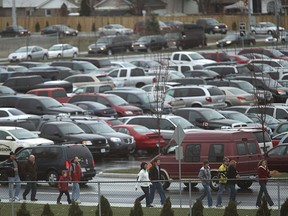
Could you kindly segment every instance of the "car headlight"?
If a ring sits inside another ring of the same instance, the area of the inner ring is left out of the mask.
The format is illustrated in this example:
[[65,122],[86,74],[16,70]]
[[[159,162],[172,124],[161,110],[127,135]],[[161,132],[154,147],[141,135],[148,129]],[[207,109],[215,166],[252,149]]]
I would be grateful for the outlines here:
[[125,111],[124,113],[127,115],[132,115],[134,113],[131,111]]
[[106,50],[107,49],[106,46],[102,46],[101,48],[100,46],[100,50]]
[[144,44],[140,44],[139,47],[145,47],[145,45]]
[[233,42],[231,41],[226,41],[226,44],[231,44]]
[[68,31],[63,32],[66,34],[70,34],[70,32]]
[[283,90],[277,90],[277,93],[280,95],[286,95],[286,92]]
[[92,145],[92,142],[88,140],[86,140],[81,142],[83,143],[81,144],[86,145]]
[[113,142],[121,142],[121,139],[116,137],[112,137],[109,139]]
[[219,26],[216,26],[213,28],[218,29],[219,29]]

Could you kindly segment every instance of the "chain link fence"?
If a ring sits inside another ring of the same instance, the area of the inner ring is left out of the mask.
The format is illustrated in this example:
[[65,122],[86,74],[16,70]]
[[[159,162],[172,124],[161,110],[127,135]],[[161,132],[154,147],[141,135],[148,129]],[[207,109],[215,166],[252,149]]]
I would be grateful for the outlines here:
[[[116,207],[133,207],[135,200],[144,193],[142,192],[140,187],[135,191],[136,180],[126,180],[108,181],[90,181],[89,183],[81,182],[80,193],[80,198],[81,202],[79,205],[96,207],[102,195],[108,200],[111,206]],[[47,204],[56,204],[59,193],[57,187],[49,187],[47,182],[37,182],[37,191],[36,198],[39,200],[35,202],[30,201],[30,194],[27,195],[27,200],[23,200],[22,194],[24,191],[26,182],[21,181],[20,201],[9,201],[8,183],[2,182],[1,193],[1,203],[11,203],[11,216],[17,211],[14,208],[14,204],[24,202],[42,205]],[[181,181],[172,181],[170,187],[165,191],[166,197],[170,197],[172,205],[172,208],[184,208],[191,209],[197,198],[199,198],[204,189],[198,179],[189,181],[188,184],[199,182],[196,187],[185,187]],[[288,178],[271,178],[267,184],[267,189],[274,203],[274,204],[271,208],[275,215],[280,215],[280,208],[287,198]],[[237,209],[257,209],[256,205],[256,201],[260,187],[256,180],[249,189],[241,189],[236,186],[237,192],[236,200],[240,203],[237,207]],[[227,191],[223,193],[222,200],[223,209],[229,204],[229,195]],[[161,208],[160,197],[156,191],[153,206]],[[216,201],[217,191],[212,190],[213,208],[216,208]],[[63,195],[61,201],[64,205],[68,205],[67,199],[65,195]],[[203,202],[204,208],[208,208],[207,198],[203,198]],[[70,198],[71,196],[72,184],[70,182],[69,186]],[[142,202],[142,206],[145,207],[145,198]]]

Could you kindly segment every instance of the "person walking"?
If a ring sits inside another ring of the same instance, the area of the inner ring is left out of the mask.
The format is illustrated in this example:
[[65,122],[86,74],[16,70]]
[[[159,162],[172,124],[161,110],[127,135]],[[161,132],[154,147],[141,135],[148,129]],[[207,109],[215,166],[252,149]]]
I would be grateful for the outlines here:
[[37,166],[35,160],[35,156],[31,154],[28,159],[24,166],[24,172],[25,178],[27,182],[25,190],[23,194],[23,200],[26,200],[26,197],[31,190],[31,201],[35,201],[39,200],[35,198],[36,196],[36,188],[37,182],[36,184],[37,178]]
[[227,182],[229,189],[229,200],[234,202],[238,205],[242,202],[236,202],[236,189],[235,185],[238,178],[239,180],[240,176],[237,171],[236,168],[236,162],[235,160],[231,160],[229,163],[228,169],[227,172]]
[[76,156],[71,162],[71,164],[69,169],[69,173],[70,179],[72,182],[72,188],[71,201],[74,202],[81,203],[80,198],[80,188],[79,183],[81,180],[81,178],[83,175],[79,161],[79,158]]
[[207,160],[206,159],[203,163],[203,165],[200,170],[198,176],[202,183],[204,190],[204,191],[201,195],[197,200],[198,200],[202,201],[207,195],[208,207],[212,207],[213,202],[212,199],[210,185],[211,177],[211,173],[209,165],[209,161]]
[[264,159],[263,159],[259,161],[258,166],[258,175],[260,188],[257,199],[256,204],[257,207],[260,207],[261,203],[262,196],[264,192],[264,194],[270,207],[274,205],[274,204],[267,190],[266,184],[267,184],[269,178],[271,177],[270,172],[267,166],[267,161]]
[[152,183],[150,190],[150,204],[152,204],[154,200],[155,193],[156,189],[159,195],[160,195],[160,199],[161,205],[164,205],[166,198],[165,194],[161,181],[161,174],[160,169],[161,171],[160,164],[160,160],[161,159],[157,158],[153,161],[153,164],[149,171],[149,176]]
[[58,196],[57,200],[57,204],[63,204],[60,201],[62,197],[62,196],[64,193],[67,197],[68,204],[71,204],[71,201],[69,191],[68,183],[70,180],[68,175],[68,171],[67,170],[63,170],[62,172],[62,176],[60,176],[58,183],[59,196]]
[[218,169],[219,187],[217,194],[217,202],[216,207],[223,207],[222,204],[222,195],[225,189],[229,194],[229,188],[227,184],[227,173],[229,162],[230,161],[228,157],[224,157],[223,160],[223,162]]
[[146,201],[146,207],[153,207],[150,203],[150,187],[151,181],[150,183],[149,175],[147,171],[148,164],[146,162],[142,162],[140,168],[140,170],[137,176],[137,182],[135,188],[136,191],[138,188],[138,184],[139,184],[141,188],[144,193],[144,194],[140,196],[137,199],[141,202],[145,197]]
[[[19,174],[18,164],[16,160],[16,156],[14,152],[10,152],[9,157],[10,158],[6,160],[4,166],[5,167],[8,178],[9,184],[9,201],[20,201],[19,195],[21,186]],[[15,185],[15,193],[13,193],[14,191],[14,183]]]

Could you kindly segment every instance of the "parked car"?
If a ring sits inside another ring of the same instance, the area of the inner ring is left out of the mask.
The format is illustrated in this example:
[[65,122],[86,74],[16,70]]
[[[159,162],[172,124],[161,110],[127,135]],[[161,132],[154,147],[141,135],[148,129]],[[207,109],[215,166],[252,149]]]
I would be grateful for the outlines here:
[[151,35],[147,36],[144,36],[140,37],[137,41],[132,44],[134,51],[144,51],[149,52],[168,48],[168,45],[166,39],[161,35]]
[[186,105],[186,107],[197,107],[218,108],[222,108],[226,107],[225,100],[225,96],[223,92],[218,88],[214,86],[204,85],[197,85],[199,86],[193,85],[187,86],[179,86],[171,88],[167,91],[166,90],[165,95],[168,95],[177,99],[178,97],[178,99],[182,98]]
[[108,125],[107,123],[102,120],[76,120],[75,123],[77,125],[86,133],[89,134],[97,134],[105,137],[107,140],[110,147],[110,152],[108,153],[114,154],[119,156],[121,155],[126,156],[131,152],[135,152],[136,145],[135,142],[134,138],[130,135],[117,132],[109,126]]
[[109,84],[104,84],[100,83],[98,84],[82,85],[76,88],[70,95],[71,96],[76,95],[74,94],[91,93],[104,93],[106,91],[112,90],[112,86]]
[[202,26],[203,28],[205,33],[207,33],[212,34],[210,33],[216,34],[214,33],[226,34],[228,30],[227,24],[221,23],[217,20],[213,18],[201,18],[197,20],[196,19],[196,24]]
[[51,35],[68,36],[77,36],[78,34],[78,30],[72,28],[65,25],[60,25],[56,24],[58,25],[53,25],[45,27],[42,31],[41,29],[41,35]]
[[261,113],[270,115],[275,118],[281,121],[287,121],[288,117],[288,107],[284,105],[285,106],[280,105],[276,105],[270,104],[272,105],[260,106],[255,106],[249,107],[246,109],[246,113],[254,113],[261,114]]
[[[277,27],[274,23],[270,22],[259,22],[258,24],[257,22],[255,26],[252,25],[251,28],[251,32],[255,34],[268,34],[272,35],[277,29]],[[280,26],[279,29],[279,31],[283,31],[285,30],[284,28]]]
[[56,44],[52,46],[48,49],[48,57],[51,58],[72,58],[76,57],[79,53],[79,52],[78,48],[69,44]]
[[182,72],[185,77],[203,78],[204,79],[208,81],[209,80],[211,80],[216,79],[221,77],[220,74],[214,71],[210,70],[206,69],[208,70],[203,69],[205,70],[194,70]]
[[288,144],[282,144],[276,146],[270,150],[264,155],[266,156],[265,159],[267,160],[267,164],[270,170],[276,170],[279,172],[287,172],[287,165],[286,167],[288,160],[287,162],[288,157],[287,156],[288,148]]
[[229,56],[226,52],[222,51],[203,51],[205,52],[200,52],[200,53],[204,58],[216,61],[217,62],[231,62],[231,60]]
[[44,144],[54,144],[54,142],[48,139],[43,138],[39,137],[38,136],[37,134],[30,132],[30,131],[20,127],[8,126],[0,126],[0,156],[3,160],[3,158],[7,159],[11,151],[16,152],[25,147],[29,147]]
[[131,105],[126,101],[117,95],[111,94],[95,93],[97,94],[79,94],[72,96],[70,100],[69,99],[69,103],[72,103],[82,101],[94,101],[102,104],[108,107],[113,107],[116,111],[118,116],[128,116],[139,115],[143,115],[143,111],[139,108]]
[[47,88],[33,89],[27,92],[26,94],[33,94],[38,96],[42,96],[54,98],[55,99],[61,103],[67,103],[68,99],[69,101],[69,97],[66,93],[66,92],[64,88],[59,88],[55,87],[57,88]]
[[[96,175],[95,164],[93,157],[89,149],[85,145],[79,144],[65,144],[61,145],[44,145],[24,148],[16,153],[16,158],[19,164],[20,168],[20,178],[25,179],[24,173],[22,172],[23,164],[25,164],[28,159],[29,155],[34,154],[37,165],[37,181],[46,180],[50,186],[57,186],[59,178],[62,174],[62,170],[68,170],[71,164],[71,160],[77,156],[79,158],[79,162],[81,166],[81,170],[83,174],[81,177],[82,185],[86,183],[90,180]],[[8,181],[8,178],[3,169],[1,169],[4,163],[0,163],[0,173],[1,173],[0,177],[1,181]]]
[[111,107],[108,107],[100,103],[92,101],[81,101],[72,103],[78,106],[82,109],[87,111],[90,115],[104,117],[117,117],[117,113],[115,109]]
[[99,70],[96,66],[89,62],[85,61],[79,61],[75,59],[71,61],[55,61],[50,64],[50,66],[60,66],[67,67],[75,71],[86,74],[91,73],[99,73],[103,72]]
[[9,120],[13,121],[18,120],[26,120],[30,118],[35,118],[38,116],[27,114],[18,109],[9,107],[1,107],[0,110],[0,121],[5,120]]
[[132,45],[132,41],[130,37],[125,35],[111,35],[109,36],[105,36],[101,37],[94,43],[88,46],[88,54],[94,54],[101,53],[111,55],[115,53],[126,52],[134,51],[133,50]]
[[[145,35],[146,33],[146,29],[145,22],[143,21],[139,21],[134,24],[133,32],[136,34]],[[171,31],[171,27],[167,25],[163,22],[162,21],[158,21],[159,28],[159,32],[160,30],[161,34],[165,34],[167,32]]]
[[133,32],[133,30],[129,28],[124,27],[123,25],[117,24],[109,24],[99,28],[98,31],[100,36],[111,35],[131,35]]
[[8,55],[8,61],[13,62],[27,60],[47,60],[48,58],[48,50],[43,48],[39,46],[25,46],[18,49],[14,52]]
[[11,26],[7,26],[4,30],[0,31],[1,38],[2,37],[16,37],[29,36],[31,35],[30,31],[29,31],[23,27],[19,25],[9,25]]
[[174,114],[182,117],[186,119],[194,125],[200,128],[212,130],[216,129],[229,128],[234,128],[245,127],[248,125],[238,120],[233,120],[225,118],[222,114],[213,109],[207,108],[193,108],[189,107],[191,108],[182,108],[175,111]]
[[217,47],[225,47],[234,45],[235,46],[239,46],[246,45],[253,46],[256,44],[256,40],[254,36],[250,34],[246,34],[242,36],[238,33],[232,33],[227,35],[222,39],[216,42]]
[[239,55],[250,53],[263,54],[267,56],[272,59],[279,59],[288,60],[288,56],[286,56],[278,50],[277,49],[273,49],[254,47],[256,48],[251,48],[243,49],[238,52],[238,56]]
[[251,94],[243,90],[236,87],[229,87],[225,86],[227,87],[218,87],[220,90],[224,92],[225,96],[225,103],[228,105],[226,106],[243,105],[255,105],[257,100],[254,94]]
[[282,44],[286,44],[288,39],[288,35],[286,31],[282,30],[284,31],[280,31],[279,33],[279,37],[278,38],[274,36],[270,36],[265,39],[265,42],[269,43],[273,43],[273,44],[277,43]]
[[115,131],[133,136],[136,144],[136,148],[134,149],[134,153],[135,153],[139,150],[146,150],[151,153],[151,152],[155,152],[159,147],[160,149],[166,145],[165,141],[161,135],[159,136],[158,132],[153,131],[144,126],[138,125],[132,125],[128,124],[130,125],[116,125],[112,127]]

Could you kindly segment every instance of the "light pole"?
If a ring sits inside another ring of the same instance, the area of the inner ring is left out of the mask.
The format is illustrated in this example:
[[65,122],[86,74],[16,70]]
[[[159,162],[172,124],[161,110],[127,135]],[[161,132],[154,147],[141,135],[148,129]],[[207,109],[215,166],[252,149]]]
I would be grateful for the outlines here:
[[146,32],[145,33],[146,29],[146,10],[142,10],[143,19],[144,31],[143,29],[144,32],[144,36]]
[[12,0],[12,25],[16,25],[17,24],[16,9],[16,5],[15,0]]

